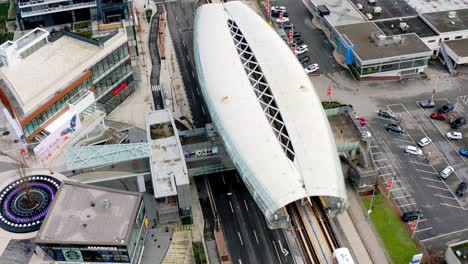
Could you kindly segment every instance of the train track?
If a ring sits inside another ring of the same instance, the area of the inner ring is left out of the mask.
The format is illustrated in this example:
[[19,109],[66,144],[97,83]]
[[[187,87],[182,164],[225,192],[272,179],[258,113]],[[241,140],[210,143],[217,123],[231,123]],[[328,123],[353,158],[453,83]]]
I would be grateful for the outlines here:
[[307,203],[307,207],[308,207],[310,212],[314,214],[318,222],[321,229],[321,233],[325,236],[327,243],[329,249],[332,254],[335,249],[339,248],[339,244],[333,231],[328,217],[326,213],[323,205],[319,197],[311,197],[311,203]]
[[313,246],[310,235],[308,233],[302,218],[300,214],[296,204],[294,203],[286,207],[289,214],[291,218],[291,222],[297,237],[300,243],[299,243],[304,256],[307,263],[314,264],[318,264],[320,263]]

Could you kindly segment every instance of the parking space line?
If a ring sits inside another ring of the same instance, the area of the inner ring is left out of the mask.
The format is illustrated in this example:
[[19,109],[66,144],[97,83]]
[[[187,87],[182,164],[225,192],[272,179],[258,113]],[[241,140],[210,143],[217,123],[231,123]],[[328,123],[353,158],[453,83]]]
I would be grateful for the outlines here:
[[409,206],[417,204],[415,203],[412,203],[408,204],[400,205],[398,206],[399,208]]
[[425,166],[432,167],[432,165],[418,162],[412,161],[410,161],[408,162],[412,163]]
[[427,173],[437,175],[437,173],[429,171],[424,170],[416,169],[416,171],[424,172]]
[[463,207],[452,205],[444,203],[440,203],[441,205],[445,205],[445,206],[457,208],[461,209],[465,209]]
[[405,187],[401,187],[399,188],[389,190],[392,191],[396,191],[400,190],[405,189]]
[[462,232],[468,231],[468,228],[467,228],[465,229],[464,229],[448,233],[439,235],[433,237],[420,240],[418,241],[423,242],[428,241],[434,239],[442,237],[451,235]]
[[411,197],[411,195],[403,195],[405,196],[394,197],[393,199],[395,200],[396,199],[400,199],[404,198]]
[[415,233],[425,231],[432,229],[432,227],[430,227],[428,228],[420,229],[415,231]]
[[391,167],[391,165],[387,165],[383,166],[377,168],[380,169]]
[[445,188],[443,188],[431,185],[426,185],[426,186],[438,189],[446,191],[451,192],[451,191]]
[[393,175],[393,173],[385,173],[383,174],[378,175],[382,177]]
[[437,182],[443,182],[441,180],[437,180],[424,177],[422,177],[420,178],[425,180]]
[[412,144],[414,144],[414,142],[410,141],[403,140],[395,138],[394,140],[395,140],[407,143]]
[[382,159],[374,160],[374,162],[385,161],[389,159],[384,158]]
[[445,198],[449,199],[456,200],[456,198],[446,196],[438,194],[434,194],[434,196]]
[[423,222],[428,220],[427,219],[420,219],[419,222]]
[[376,152],[372,153],[372,155],[375,155],[385,153],[383,152]]

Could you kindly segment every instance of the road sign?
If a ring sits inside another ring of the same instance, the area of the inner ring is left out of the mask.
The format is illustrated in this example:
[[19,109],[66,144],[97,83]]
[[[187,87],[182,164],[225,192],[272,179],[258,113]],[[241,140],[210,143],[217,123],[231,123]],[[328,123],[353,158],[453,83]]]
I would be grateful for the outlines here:
[[391,179],[391,180],[387,182],[385,186],[386,190],[388,190],[392,189],[393,183],[393,179]]

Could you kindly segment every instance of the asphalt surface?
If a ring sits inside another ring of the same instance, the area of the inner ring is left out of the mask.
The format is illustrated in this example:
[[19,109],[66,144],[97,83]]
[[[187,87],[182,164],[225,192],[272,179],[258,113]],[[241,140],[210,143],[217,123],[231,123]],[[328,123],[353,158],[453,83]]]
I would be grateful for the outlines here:
[[[156,39],[157,39],[158,30],[159,26],[159,16],[162,12],[162,5],[158,3],[156,13],[153,18],[151,22],[149,36],[149,50],[152,66],[151,74],[150,79],[150,84],[152,88],[160,84],[160,71],[161,63]],[[161,91],[159,90],[152,89],[154,104],[156,109],[163,109],[164,107]]]
[[163,4],[166,8],[169,28],[173,42],[182,78],[193,118],[193,123],[195,127],[204,127],[206,123],[211,122],[210,118],[206,109],[205,103],[201,93],[194,62],[193,45],[193,34],[194,12],[193,7],[196,1],[188,0],[178,0],[176,1]]
[[[282,230],[270,230],[267,226],[266,220],[240,178],[237,176],[235,171],[214,174],[209,177],[209,182],[226,239],[232,263],[267,263],[271,264],[276,263],[294,263]],[[287,251],[287,254],[282,253]]]
[[[406,130],[403,135],[396,134],[385,131],[385,125],[392,122],[381,118],[371,117],[368,121],[368,127],[373,136],[372,149],[373,157],[379,166],[380,174],[387,181],[395,179],[391,191],[394,202],[402,212],[421,210],[424,216],[416,228],[415,237],[428,249],[442,253],[448,243],[465,240],[468,236],[468,205],[466,197],[462,199],[456,196],[454,192],[460,181],[461,175],[465,175],[467,167],[462,159],[441,132],[428,117],[426,112],[414,102],[389,105],[390,109],[400,117],[400,125]],[[417,141],[426,136],[432,138],[432,143],[422,148],[424,157],[417,157],[406,154],[404,150],[406,146],[416,146]],[[444,180],[440,178],[439,174],[448,164],[455,165],[455,174]]]
[[326,75],[339,71],[345,71],[345,69],[339,65],[333,57],[333,46],[328,41],[324,33],[319,29],[312,25],[312,19],[313,17],[308,10],[300,0],[295,1],[279,0],[270,1],[271,6],[278,5],[285,6],[289,15],[290,22],[295,25],[295,31],[301,32],[302,36],[301,38],[308,47],[308,52],[297,57],[310,56],[310,62],[303,64],[305,68],[306,66],[314,63],[318,63],[320,68],[319,73]]

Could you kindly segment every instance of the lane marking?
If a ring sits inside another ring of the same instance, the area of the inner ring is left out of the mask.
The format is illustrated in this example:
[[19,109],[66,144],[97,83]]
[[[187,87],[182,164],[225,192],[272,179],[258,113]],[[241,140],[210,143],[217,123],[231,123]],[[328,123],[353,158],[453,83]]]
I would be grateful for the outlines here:
[[385,153],[383,152],[376,152],[372,153],[372,155],[375,155]]
[[247,200],[244,200],[244,204],[247,211],[249,211],[246,201]]
[[236,178],[238,183],[240,183],[239,178],[236,172]]
[[242,264],[242,262],[240,258],[238,259],[239,263],[240,264]]
[[415,170],[418,171],[431,174],[437,175],[437,173],[429,171],[417,169]]
[[186,47],[185,41],[183,40],[182,42],[184,47]]
[[411,204],[400,205],[397,207],[404,207],[414,205],[417,203],[409,203]]
[[451,197],[438,194],[434,194],[434,196],[445,198],[454,200],[458,200],[455,198]]
[[441,180],[437,180],[424,177],[419,177],[422,179],[430,181],[439,182],[443,182]]
[[461,230],[448,233],[439,235],[433,237],[420,240],[418,241],[423,242],[428,241],[434,239],[446,236],[452,235],[454,234],[463,232],[468,231],[468,228]]
[[220,176],[222,177],[223,184],[225,185],[226,183],[224,177],[224,175]]
[[411,163],[417,164],[420,165],[432,167],[432,165],[428,164],[426,164],[418,162],[412,161],[408,161]]
[[452,205],[444,203],[440,203],[441,205],[445,205],[445,206],[457,208],[461,209],[465,209],[463,207]]
[[206,114],[204,108],[202,106],[202,111],[205,116]]
[[192,71],[192,77],[195,78],[195,76],[193,70]]
[[257,244],[259,244],[259,239],[258,238],[255,230],[253,230],[253,231]]
[[405,187],[401,187],[399,188],[389,190],[391,191],[395,191],[405,189]]
[[384,159],[373,160],[376,162],[389,160],[387,158],[382,158]]
[[415,233],[425,231],[430,230],[433,228],[431,227],[427,228],[421,229],[415,231]]
[[197,88],[196,87],[197,94],[200,95],[199,89]]
[[392,199],[400,199],[404,198],[411,197],[411,195],[404,195],[406,196],[395,197]]
[[240,232],[237,232],[241,245],[243,246],[243,242]]
[[426,186],[438,189],[450,192],[451,194],[451,191],[445,188],[443,188],[431,185],[426,185]]
[[190,62],[190,57],[189,59],[188,53],[186,56],[188,61]]
[[233,207],[231,201],[229,201],[230,206],[232,214],[233,213],[234,213]]
[[278,259],[280,263],[281,264],[282,264],[279,253],[278,252],[277,247],[274,241],[272,241],[272,242],[274,246],[275,251]]

